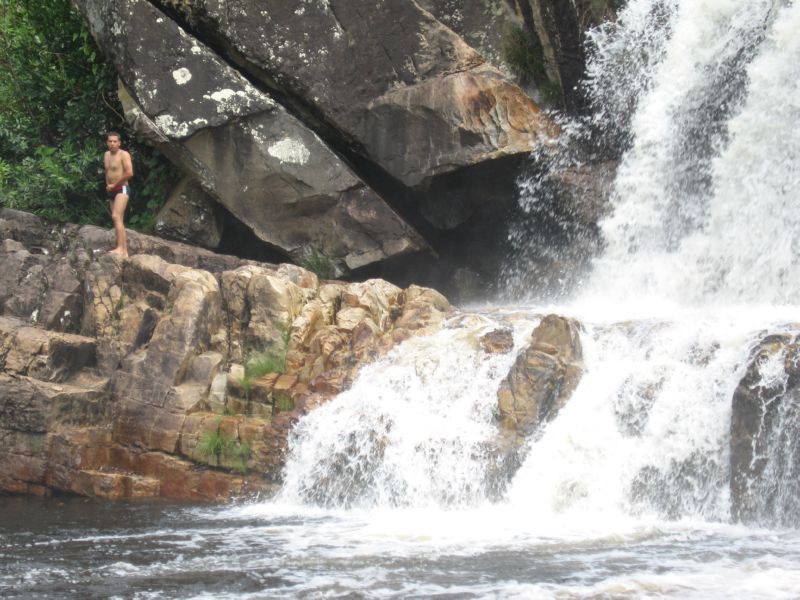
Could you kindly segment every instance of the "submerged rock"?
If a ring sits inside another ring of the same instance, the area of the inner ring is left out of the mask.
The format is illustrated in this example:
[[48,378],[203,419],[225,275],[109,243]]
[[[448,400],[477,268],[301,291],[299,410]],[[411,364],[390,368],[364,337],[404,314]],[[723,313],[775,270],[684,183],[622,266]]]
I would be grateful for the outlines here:
[[730,460],[731,511],[734,519],[749,523],[795,527],[800,523],[800,341],[796,335],[777,334],[765,337],[751,353],[747,369],[733,396],[732,406]]

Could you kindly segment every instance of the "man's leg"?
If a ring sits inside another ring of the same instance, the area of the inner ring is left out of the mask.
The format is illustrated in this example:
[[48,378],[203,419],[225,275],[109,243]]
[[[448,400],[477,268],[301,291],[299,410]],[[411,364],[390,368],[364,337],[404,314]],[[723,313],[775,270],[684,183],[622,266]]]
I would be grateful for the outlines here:
[[116,247],[109,253],[118,254],[125,257],[128,257],[126,233],[124,226],[124,215],[129,197],[126,194],[120,193],[115,196],[112,207],[112,214],[111,214],[116,236]]

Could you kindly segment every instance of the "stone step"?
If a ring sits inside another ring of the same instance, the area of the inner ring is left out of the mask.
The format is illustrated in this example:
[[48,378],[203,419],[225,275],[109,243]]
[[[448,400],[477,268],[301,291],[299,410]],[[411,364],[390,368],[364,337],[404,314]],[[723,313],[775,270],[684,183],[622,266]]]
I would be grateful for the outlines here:
[[107,471],[91,470],[78,470],[70,481],[71,492],[84,496],[112,499],[158,497],[160,492],[160,481],[154,478],[130,473],[111,470]]
[[77,335],[50,331],[27,325],[24,321],[15,318],[0,316],[0,368],[8,374],[21,375],[44,381],[64,382],[75,376],[78,371],[96,366],[97,341],[93,338]]
[[108,392],[108,380],[91,380],[87,378],[82,381],[83,386],[37,380],[30,377],[0,373],[0,428],[31,433],[45,433],[58,426],[88,426],[99,425],[110,421],[111,409]]

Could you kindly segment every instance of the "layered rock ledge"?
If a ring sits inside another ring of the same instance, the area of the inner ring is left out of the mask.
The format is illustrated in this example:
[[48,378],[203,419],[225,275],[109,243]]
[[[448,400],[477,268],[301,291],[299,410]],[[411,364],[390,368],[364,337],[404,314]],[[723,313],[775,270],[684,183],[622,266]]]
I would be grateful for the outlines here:
[[352,283],[320,280],[315,274],[294,265],[260,264],[130,232],[130,260],[107,254],[114,233],[94,227],[51,224],[23,212],[0,210],[0,438],[5,442],[6,458],[0,466],[0,492],[42,495],[68,493],[109,498],[146,497],[218,499],[250,491],[269,490],[279,478],[288,431],[297,418],[349,386],[361,365],[415,334],[434,331],[452,309],[446,299],[434,290],[412,286],[404,290],[381,280]]

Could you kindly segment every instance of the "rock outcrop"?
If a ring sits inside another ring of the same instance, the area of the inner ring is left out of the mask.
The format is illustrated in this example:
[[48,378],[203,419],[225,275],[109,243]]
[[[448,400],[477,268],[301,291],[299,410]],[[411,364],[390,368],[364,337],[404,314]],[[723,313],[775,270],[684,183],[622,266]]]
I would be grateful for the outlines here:
[[[498,189],[498,179],[511,182],[531,151],[557,134],[557,127],[515,83],[447,25],[455,27],[490,57],[497,57],[501,23],[509,10],[498,0],[452,12],[447,2],[402,0],[380,5],[364,0],[289,3],[229,1],[225,2],[154,0],[73,0],[121,77],[120,98],[137,135],[155,145],[260,240],[298,261],[319,255],[327,257],[338,275],[392,262],[392,258],[416,253],[440,259],[449,271],[462,266],[476,238],[483,254],[504,238],[503,213],[514,201],[513,190]],[[197,234],[207,247],[215,239],[192,229],[186,221],[175,229],[180,237]]]
[[404,290],[378,280],[350,284],[321,280],[314,274],[294,265],[259,264],[133,233],[129,234],[130,260],[104,253],[113,243],[113,232],[89,226],[54,225],[24,213],[4,209],[0,213],[0,281],[4,283],[0,306],[0,434],[8,456],[0,467],[0,491],[41,495],[60,492],[112,498],[154,496],[173,498],[213,499],[269,488],[279,476],[288,431],[296,419],[350,385],[360,366],[416,333],[435,331],[451,309],[446,299],[431,289],[412,287]]
[[493,467],[487,474],[487,487],[499,496],[522,463],[526,449],[525,442],[536,438],[567,402],[578,384],[583,373],[582,349],[579,336],[579,325],[576,321],[555,315],[547,315],[532,332],[529,343],[518,355],[506,378],[502,381],[497,395],[498,401],[496,416],[498,428],[497,438],[488,450],[494,458]]
[[530,344],[519,355],[509,374],[502,383],[498,395],[499,422],[501,429],[512,437],[516,446],[520,445],[538,429],[553,419],[571,396],[578,383],[583,372],[582,349],[579,336],[579,325],[576,321],[555,315],[547,315],[531,334]]
[[[127,115],[142,138],[150,141],[202,185],[204,191],[219,202],[264,241],[298,260],[313,252],[324,254],[341,273],[385,258],[426,248],[425,242],[316,135],[265,92],[255,86],[211,50],[150,3],[143,0],[96,2],[76,1],[100,46],[108,53],[123,83],[119,94]],[[169,40],[169,51],[165,51],[164,41]]]
[[749,523],[796,527],[800,524],[800,426],[800,337],[788,334],[776,334],[765,337],[752,352],[746,371],[733,396],[732,407],[730,461],[731,473],[731,507],[733,519]]

